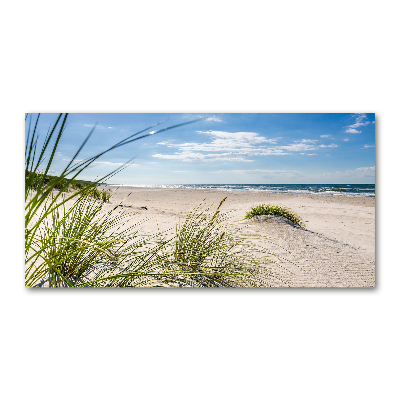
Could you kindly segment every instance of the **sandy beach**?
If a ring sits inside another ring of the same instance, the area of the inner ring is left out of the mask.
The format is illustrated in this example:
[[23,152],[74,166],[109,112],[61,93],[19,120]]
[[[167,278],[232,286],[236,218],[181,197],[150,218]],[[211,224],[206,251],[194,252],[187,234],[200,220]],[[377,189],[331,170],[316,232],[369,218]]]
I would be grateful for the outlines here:
[[[313,195],[255,192],[131,187],[126,186],[122,187],[108,186],[114,193],[110,203],[106,205],[106,209],[110,209],[122,202],[124,207],[133,215],[132,222],[147,219],[142,226],[143,233],[148,234],[154,233],[158,229],[163,230],[174,228],[176,224],[184,219],[188,212],[204,201],[204,208],[212,204],[216,207],[224,197],[227,197],[220,211],[231,212],[232,217],[229,221],[229,228],[240,230],[239,234],[244,244],[253,248],[259,260],[267,265],[272,274],[268,279],[266,286],[281,287],[375,287],[375,197]],[[275,218],[257,218],[250,220],[243,220],[246,212],[252,207],[262,203],[287,206],[303,219],[305,227],[299,228]]]

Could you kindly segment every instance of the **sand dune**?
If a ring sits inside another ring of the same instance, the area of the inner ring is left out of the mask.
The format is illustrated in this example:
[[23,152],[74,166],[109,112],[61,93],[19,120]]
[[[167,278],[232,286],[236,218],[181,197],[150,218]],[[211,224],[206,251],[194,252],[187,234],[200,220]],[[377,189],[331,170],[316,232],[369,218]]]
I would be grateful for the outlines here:
[[[368,197],[286,194],[251,192],[229,192],[187,189],[171,189],[120,187],[115,192],[110,203],[106,207],[110,209],[122,201],[125,208],[134,215],[133,221],[145,218],[149,220],[143,225],[143,233],[154,233],[156,229],[162,230],[172,228],[191,210],[205,200],[206,205],[218,205],[222,198],[228,197],[220,210],[232,212],[231,227],[239,229],[244,242],[256,249],[257,257],[273,270],[274,278],[269,278],[268,285],[280,287],[373,287],[375,283],[375,198]],[[304,219],[305,229],[298,228],[276,219],[267,219],[243,220],[245,214],[251,207],[263,203],[269,203],[287,206]]]

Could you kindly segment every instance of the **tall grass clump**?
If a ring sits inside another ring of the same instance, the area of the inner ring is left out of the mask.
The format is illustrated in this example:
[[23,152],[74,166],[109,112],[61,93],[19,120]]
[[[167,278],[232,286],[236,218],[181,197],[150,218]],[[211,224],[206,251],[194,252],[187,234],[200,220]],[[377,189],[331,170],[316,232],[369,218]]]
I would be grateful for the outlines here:
[[177,226],[176,238],[173,242],[171,251],[164,262],[176,270],[175,280],[180,286],[195,287],[252,286],[254,277],[256,261],[240,245],[240,241],[235,233],[229,230],[226,223],[230,217],[229,213],[222,213],[220,207],[227,198],[224,198],[213,213],[211,206],[201,211],[201,204],[188,214],[183,223]]
[[95,187],[90,190],[87,195],[94,198],[94,199],[103,201],[104,202],[109,202],[110,198],[111,198],[112,194],[110,190],[100,190],[96,187]]
[[54,208],[40,226],[31,248],[34,254],[27,269],[26,285],[30,286],[36,284],[40,286],[75,286],[79,284],[83,284],[90,279],[90,274],[96,266],[106,267],[117,263],[122,259],[128,243],[130,243],[130,251],[137,232],[137,226],[133,225],[128,229],[120,229],[127,218],[122,211],[112,210],[106,213],[103,209],[103,203],[96,201],[92,196],[82,196],[70,207],[64,204],[60,207]]
[[299,216],[294,213],[289,209],[283,206],[267,204],[268,205],[263,204],[253,207],[252,207],[250,211],[245,214],[245,219],[249,219],[259,215],[265,215],[280,216],[284,217],[293,222],[293,223],[302,227],[304,226],[303,222],[300,216]]
[[78,181],[78,176],[102,155],[147,136],[198,121],[203,118],[146,133],[157,124],[131,135],[99,154],[80,161],[76,159],[93,133],[93,128],[59,176],[52,177],[48,174],[61,138],[65,130],[68,114],[60,114],[49,130],[42,146],[38,148],[38,126],[40,115],[33,121],[29,117],[25,153],[25,286],[76,287],[92,286],[103,287],[152,286],[227,286],[251,284],[252,271],[247,262],[234,250],[239,244],[223,226],[226,217],[220,213],[220,207],[213,213],[197,209],[190,213],[184,222],[173,235],[167,232],[145,237],[140,234],[139,224],[127,224],[132,216],[118,205],[106,213],[104,206],[112,194],[108,191],[99,191],[98,185],[128,165],[129,161],[121,167],[93,182]]
[[25,186],[32,190],[36,190],[39,188],[43,188],[44,185],[50,185],[53,180],[54,182],[54,189],[58,190],[69,191],[78,190],[82,189],[91,185],[93,186],[92,182],[85,181],[72,179],[61,178],[57,176],[49,175],[45,174],[42,172],[36,172],[26,171],[25,176]]

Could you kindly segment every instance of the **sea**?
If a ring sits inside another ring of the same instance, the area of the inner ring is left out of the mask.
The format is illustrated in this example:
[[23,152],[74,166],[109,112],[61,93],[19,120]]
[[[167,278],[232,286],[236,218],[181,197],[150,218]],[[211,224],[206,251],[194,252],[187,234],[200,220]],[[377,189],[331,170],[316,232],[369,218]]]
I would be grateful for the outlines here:
[[278,193],[285,193],[306,194],[340,196],[352,196],[375,197],[375,184],[168,184],[166,185],[135,185],[133,186],[160,188],[171,188],[194,189],[205,190],[228,191],[242,191],[255,192]]

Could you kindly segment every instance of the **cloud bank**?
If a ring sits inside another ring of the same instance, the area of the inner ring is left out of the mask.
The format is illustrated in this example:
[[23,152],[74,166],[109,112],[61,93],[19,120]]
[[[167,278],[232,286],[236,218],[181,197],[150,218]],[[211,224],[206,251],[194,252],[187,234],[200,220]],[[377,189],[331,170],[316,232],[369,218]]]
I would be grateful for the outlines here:
[[157,143],[157,145],[176,150],[172,153],[166,154],[161,153],[153,154],[153,157],[161,159],[180,160],[185,162],[196,161],[229,161],[248,162],[253,161],[250,157],[261,156],[282,156],[296,153],[307,154],[303,152],[313,151],[323,147],[339,147],[335,144],[325,145],[317,145],[318,140],[312,139],[302,139],[286,145],[277,145],[282,137],[267,138],[255,132],[231,132],[210,130],[208,131],[197,131],[198,135],[211,139],[209,142],[191,142],[177,143],[173,141],[162,141]]

